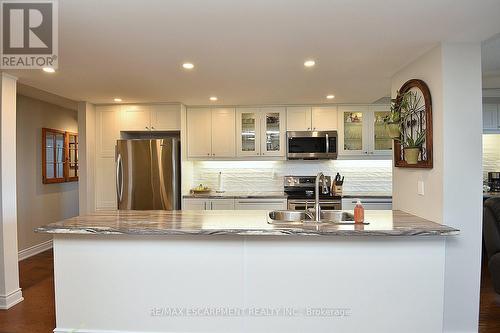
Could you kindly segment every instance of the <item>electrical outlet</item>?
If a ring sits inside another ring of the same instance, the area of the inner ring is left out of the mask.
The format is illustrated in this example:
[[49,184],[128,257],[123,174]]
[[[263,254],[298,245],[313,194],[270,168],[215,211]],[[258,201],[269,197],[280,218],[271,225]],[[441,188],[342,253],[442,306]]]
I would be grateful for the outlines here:
[[424,196],[424,182],[423,180],[419,180],[417,183],[417,191],[418,195]]

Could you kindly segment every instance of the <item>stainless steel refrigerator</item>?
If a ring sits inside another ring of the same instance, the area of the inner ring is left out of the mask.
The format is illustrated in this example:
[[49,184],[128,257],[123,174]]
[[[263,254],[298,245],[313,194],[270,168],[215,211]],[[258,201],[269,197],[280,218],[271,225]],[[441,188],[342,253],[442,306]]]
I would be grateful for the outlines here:
[[165,139],[147,139],[117,140],[116,151],[116,181],[118,209],[125,210],[176,210],[180,209],[181,192],[180,187],[180,144],[178,139],[173,138]]

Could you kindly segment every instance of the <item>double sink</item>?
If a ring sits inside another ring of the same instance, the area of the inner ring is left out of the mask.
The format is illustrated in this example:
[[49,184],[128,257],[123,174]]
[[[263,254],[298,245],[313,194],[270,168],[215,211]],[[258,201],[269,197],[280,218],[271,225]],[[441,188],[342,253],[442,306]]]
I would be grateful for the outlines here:
[[[269,212],[268,217],[268,224],[293,224],[312,223],[316,223],[313,214],[302,211],[282,210],[278,210]],[[320,223],[326,223],[338,225],[354,225],[354,215],[351,213],[338,210],[323,210],[320,214]],[[365,222],[364,225],[369,224]]]

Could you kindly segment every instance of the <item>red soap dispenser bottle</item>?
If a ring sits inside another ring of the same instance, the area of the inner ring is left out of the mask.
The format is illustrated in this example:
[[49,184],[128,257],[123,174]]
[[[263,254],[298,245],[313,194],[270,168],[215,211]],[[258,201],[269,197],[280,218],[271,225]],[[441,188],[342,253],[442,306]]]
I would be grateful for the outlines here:
[[354,212],[354,219],[355,223],[363,223],[364,221],[364,208],[360,200],[357,200],[356,207],[355,205]]

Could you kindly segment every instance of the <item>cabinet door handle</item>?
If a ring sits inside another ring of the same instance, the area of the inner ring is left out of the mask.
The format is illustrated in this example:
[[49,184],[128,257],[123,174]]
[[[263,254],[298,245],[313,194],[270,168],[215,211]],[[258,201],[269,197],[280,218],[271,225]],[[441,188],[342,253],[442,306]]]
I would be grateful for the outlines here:
[[311,130],[310,126],[309,128],[308,126],[307,130]]
[[262,153],[262,155],[265,155],[265,153]]
[[152,125],[151,128],[153,131],[155,129]]
[[207,153],[207,156],[210,156],[210,153]]

